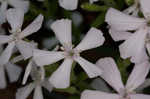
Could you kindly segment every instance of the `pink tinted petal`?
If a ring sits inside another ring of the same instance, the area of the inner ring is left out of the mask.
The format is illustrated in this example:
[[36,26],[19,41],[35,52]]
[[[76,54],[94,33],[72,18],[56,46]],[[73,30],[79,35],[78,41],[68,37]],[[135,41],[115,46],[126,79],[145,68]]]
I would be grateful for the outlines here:
[[2,65],[6,64],[9,60],[12,54],[13,50],[13,49],[15,46],[15,42],[12,42],[8,44],[8,45],[2,53],[0,57],[0,64]]
[[52,64],[64,58],[64,53],[62,52],[57,51],[59,52],[56,51],[50,51],[38,50],[34,50],[33,53],[33,58],[37,65],[41,66],[46,65]]
[[21,40],[20,39],[17,43],[16,41],[16,46],[18,49],[20,53],[21,53],[25,60],[33,56],[33,51],[34,47],[32,43]]
[[71,69],[73,61],[72,59],[65,59],[64,61],[57,70],[53,73],[49,79],[49,82],[56,88],[66,88],[70,86],[70,77]]
[[34,61],[30,60],[26,68],[25,73],[24,75],[22,84],[25,84],[30,74],[32,69],[33,62]]
[[111,28],[110,30],[109,28],[109,32],[114,41],[127,40],[132,34],[133,33],[123,31],[119,31]]
[[16,99],[28,99],[26,98],[30,95],[28,94],[32,94],[31,93],[35,87],[35,84],[33,83],[30,84],[25,86],[26,87],[20,88],[18,89],[16,95]]
[[105,39],[103,36],[103,33],[99,30],[95,28],[91,28],[83,39],[75,49],[80,50],[78,51],[82,51],[90,49],[95,48],[102,45],[104,43]]
[[44,18],[43,15],[40,14],[34,21],[23,30],[19,36],[20,38],[24,38],[36,32],[41,28],[43,21]]
[[23,23],[24,17],[24,11],[23,11],[20,9],[10,9],[6,12],[7,18],[7,19],[9,23],[11,26],[13,32],[15,32],[19,29],[21,29]]
[[150,99],[150,95],[142,94],[132,94],[134,95],[130,95],[131,99]]
[[84,70],[90,78],[93,78],[101,75],[102,74],[102,70],[99,68],[94,64],[88,61],[81,57],[76,57],[75,60],[76,62],[80,64],[80,65]]
[[3,1],[1,4],[0,11],[1,15],[0,13],[0,24],[4,24],[2,23],[6,22],[6,15],[7,7],[8,5],[6,1]]
[[78,4],[78,0],[59,0],[59,5],[65,9],[68,10],[75,10],[77,8]]
[[103,72],[101,76],[104,80],[118,92],[119,92],[121,91],[119,90],[124,88],[124,85],[123,85],[120,73],[114,60],[113,59],[108,57],[109,58],[106,58],[98,60],[96,64]]
[[143,83],[144,83],[145,80],[148,73],[149,73],[150,67],[150,63],[147,61],[145,61],[145,62],[137,64],[135,64],[134,68],[130,76],[129,75],[129,79],[128,79],[126,87],[130,89],[127,89],[132,91],[138,87]]
[[[72,32],[72,29],[71,22],[72,24],[71,20],[67,19],[63,19],[59,20],[56,20],[53,24],[52,22],[51,28],[54,32],[57,38],[61,43],[61,44],[65,46],[65,44],[72,44],[72,34],[71,36]],[[68,0],[65,1],[70,2]]]
[[33,99],[43,99],[42,89],[41,86],[37,86],[35,89]]
[[2,35],[0,35],[0,45],[3,44],[5,44],[14,39],[10,36]]
[[96,91],[87,90],[83,91],[81,95],[81,99],[119,99],[119,95],[115,94],[111,94],[99,91]]
[[146,25],[146,20],[139,18],[135,18],[137,17],[130,16],[126,14],[124,14],[124,13],[112,8],[110,8],[107,12],[105,19],[105,20],[112,28],[123,31],[131,30],[135,30],[141,27],[142,26]]
[[143,28],[137,31],[133,34],[132,35],[131,37],[127,39],[124,43],[119,46],[120,53],[122,58],[127,59],[125,58],[129,58],[131,57],[132,62],[140,62],[146,59],[147,59],[145,49],[145,40],[147,33],[147,29],[145,28]]
[[12,63],[9,62],[5,65],[6,69],[9,79],[9,81],[12,82],[12,83],[17,81],[21,75],[22,69],[22,68]]
[[3,65],[0,65],[0,89],[2,89],[6,88],[7,85],[5,75],[5,69]]
[[8,0],[10,5],[14,7],[15,8],[21,9],[25,12],[27,12],[29,7],[29,1],[25,0]]

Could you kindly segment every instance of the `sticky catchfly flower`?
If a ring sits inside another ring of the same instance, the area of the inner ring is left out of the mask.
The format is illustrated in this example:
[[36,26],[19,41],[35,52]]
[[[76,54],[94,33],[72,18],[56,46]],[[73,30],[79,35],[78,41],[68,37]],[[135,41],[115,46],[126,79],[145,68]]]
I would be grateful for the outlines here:
[[[115,9],[111,8],[107,12],[105,21],[110,25],[111,29],[110,28],[110,33],[114,40],[118,41],[119,40],[125,40],[124,43],[119,46],[121,57],[125,59],[127,58],[131,58],[131,61],[135,63],[139,63],[147,59],[148,59],[146,51],[147,49],[149,53],[150,51],[150,45],[149,41],[150,37],[150,28],[149,24],[150,20],[150,6],[148,5],[150,2],[149,0],[140,0],[141,9],[143,13],[145,18],[140,18],[131,16],[121,12]],[[136,31],[133,33],[129,32],[131,31]]]
[[62,45],[61,49],[63,50],[61,51],[50,51],[34,50],[34,59],[37,64],[37,65],[41,66],[45,65],[52,64],[60,60],[64,59],[64,61],[61,65],[52,75],[49,80],[56,88],[65,88],[69,86],[70,82],[70,74],[73,61],[75,61],[80,64],[90,78],[92,78],[100,75],[102,71],[93,64],[81,57],[80,54],[83,51],[90,49],[95,48],[102,45],[103,44],[105,39],[104,38],[101,31],[95,28],[91,28],[88,32],[87,34],[78,46],[74,48],[72,44],[71,29],[71,21],[67,19],[60,19],[62,20],[58,20],[51,25],[52,30],[54,31],[56,36]]
[[14,47],[16,46],[17,48],[24,57],[24,59],[29,59],[27,58],[31,57],[32,53],[33,44],[30,43],[23,40],[26,37],[38,31],[40,28],[42,24],[43,20],[43,16],[41,15],[40,15],[27,27],[22,31],[21,32],[21,28],[23,23],[24,18],[24,14],[22,10],[18,9],[9,9],[7,12],[7,19],[9,24],[10,22],[11,28],[10,32],[11,34],[10,36],[4,35],[0,35],[0,45],[8,43],[8,45],[1,55],[0,58],[0,64],[2,65],[8,62],[9,58],[10,58]]
[[127,82],[126,86],[124,86],[121,80],[121,76],[119,71],[113,59],[111,58],[103,58],[105,59],[101,59],[97,62],[97,66],[103,70],[103,74],[101,76],[108,84],[118,92],[118,94],[113,93],[109,93],[98,91],[86,90],[82,93],[81,98],[82,99],[101,99],[99,98],[106,99],[150,99],[150,95],[141,94],[137,94],[134,90],[145,81],[145,79],[149,71],[150,67],[150,63],[147,61],[144,62],[140,64],[136,64],[134,67],[134,68],[127,81]]

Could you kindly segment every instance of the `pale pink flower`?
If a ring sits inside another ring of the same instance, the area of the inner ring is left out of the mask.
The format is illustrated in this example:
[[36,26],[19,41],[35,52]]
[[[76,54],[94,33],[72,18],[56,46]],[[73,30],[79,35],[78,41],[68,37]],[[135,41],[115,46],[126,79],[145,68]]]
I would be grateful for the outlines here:
[[[150,45],[149,40],[150,40],[149,36],[150,30],[149,24],[150,18],[150,6],[148,5],[150,2],[150,0],[140,0],[141,8],[141,9],[143,13],[145,18],[140,18],[131,16],[117,10],[112,8],[109,9],[106,15],[106,19],[105,20],[110,26],[111,27],[110,32],[111,35],[115,41],[124,40],[125,40],[124,43],[119,46],[120,53],[122,58],[126,59],[127,58],[131,58],[131,61],[135,63],[139,63],[144,61],[144,60],[148,59],[146,52],[147,49],[149,53],[150,51]],[[135,31],[134,33],[130,33],[129,31]]]
[[148,61],[142,62],[144,63],[136,64],[134,67],[134,68],[127,81],[126,86],[124,86],[121,80],[121,76],[116,64],[115,65],[115,61],[111,58],[103,58],[105,59],[101,59],[97,62],[97,66],[103,70],[103,74],[100,76],[119,94],[114,93],[110,93],[98,91],[86,90],[82,93],[81,98],[82,99],[114,99],[150,99],[150,95],[140,94],[136,93],[134,90],[138,87],[144,82],[147,75],[149,71],[150,67],[150,63]]
[[51,25],[52,30],[54,31],[56,36],[62,45],[64,47],[61,47],[62,51],[50,51],[34,50],[34,59],[37,64],[38,65],[40,66],[52,64],[60,60],[64,59],[64,61],[61,65],[52,75],[49,80],[56,88],[64,88],[69,87],[70,83],[70,75],[72,64],[75,61],[80,64],[90,78],[92,78],[100,75],[102,71],[93,64],[81,57],[80,54],[83,51],[98,47],[99,46],[100,46],[104,43],[104,39],[105,40],[101,31],[95,28],[91,28],[88,32],[87,34],[81,42],[77,47],[73,48],[74,46],[72,45],[71,28],[71,21],[67,19],[60,19],[62,20],[58,20]]
[[43,20],[43,16],[41,15],[40,15],[27,27],[22,31],[21,32],[21,28],[23,23],[24,18],[24,14],[22,10],[18,9],[9,9],[7,12],[7,19],[9,24],[10,22],[11,28],[10,32],[11,34],[10,36],[4,35],[0,35],[0,45],[5,44],[9,43],[8,44],[8,45],[1,55],[0,58],[0,64],[2,65],[8,62],[8,61],[11,56],[13,50],[16,45],[17,48],[24,57],[24,59],[28,59],[30,56],[31,58],[33,46],[32,45],[30,42],[27,42],[23,40],[24,38],[38,31],[40,28],[42,24]]

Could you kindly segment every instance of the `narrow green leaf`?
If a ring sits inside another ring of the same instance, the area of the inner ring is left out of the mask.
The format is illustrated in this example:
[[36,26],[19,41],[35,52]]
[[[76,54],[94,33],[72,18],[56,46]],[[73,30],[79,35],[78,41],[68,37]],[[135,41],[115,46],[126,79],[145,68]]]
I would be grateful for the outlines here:
[[98,27],[104,23],[105,17],[105,12],[102,13],[101,12],[92,24],[91,26],[94,27]]
[[98,12],[103,11],[101,12],[108,11],[106,10],[110,7],[103,5],[105,6],[100,6],[96,4],[84,3],[81,5],[81,8],[85,10],[94,12]]

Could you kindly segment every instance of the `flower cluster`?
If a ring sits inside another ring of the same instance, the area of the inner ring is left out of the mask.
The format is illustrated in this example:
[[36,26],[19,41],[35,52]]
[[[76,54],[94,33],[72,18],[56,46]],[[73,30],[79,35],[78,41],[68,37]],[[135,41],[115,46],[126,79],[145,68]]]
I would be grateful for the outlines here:
[[[100,77],[114,89],[117,93],[111,93],[99,91],[85,90],[81,93],[81,99],[146,99],[150,99],[150,95],[141,94],[136,92],[136,89],[142,85],[145,81],[150,69],[149,54],[150,56],[150,7],[150,0],[135,0],[135,4],[121,12],[114,8],[109,8],[107,12],[105,17],[105,21],[108,25],[109,33],[114,41],[124,41],[119,47],[120,56],[124,59],[129,59],[134,65],[133,69],[125,85],[122,81],[120,73],[118,67],[113,58],[109,57],[97,60],[96,64],[89,61],[81,56],[82,52],[96,48],[101,46],[105,43],[105,38],[102,31],[97,28],[93,27],[90,28],[79,44],[75,46],[73,43],[72,28],[72,20],[63,18],[64,19],[58,19],[50,24],[49,26],[52,31],[60,43],[55,49],[49,50],[44,48],[40,49],[37,42],[27,39],[27,37],[40,30],[42,26],[45,17],[41,14],[38,15],[31,24],[24,28],[23,26],[24,16],[27,12],[29,7],[29,1],[19,0],[0,0],[1,4],[0,13],[0,30],[1,28],[0,43],[1,50],[0,59],[0,88],[2,89],[6,88],[7,84],[6,80],[5,71],[6,71],[10,82],[16,82],[19,78],[23,69],[15,63],[22,61],[27,61],[28,63],[26,67],[22,83],[24,87],[18,89],[16,93],[16,99],[26,99],[31,93],[34,89],[33,99],[44,99],[42,92],[42,88],[46,89],[50,92],[52,92],[54,88],[58,89],[62,89],[70,87],[71,83],[70,79],[73,66],[75,63],[79,64],[89,78],[93,78]],[[78,5],[78,0],[58,0],[59,5],[67,10],[75,10]],[[53,73],[49,76],[46,75],[46,66],[50,67],[51,65],[59,62],[63,61]],[[11,29],[8,29],[9,34],[4,32],[1,25],[7,22],[9,23]],[[31,76],[32,82],[26,85],[29,76]],[[99,0],[90,0],[90,4],[91,3],[95,2]],[[138,15],[142,12],[143,16]],[[9,4],[12,8],[8,8]]]

